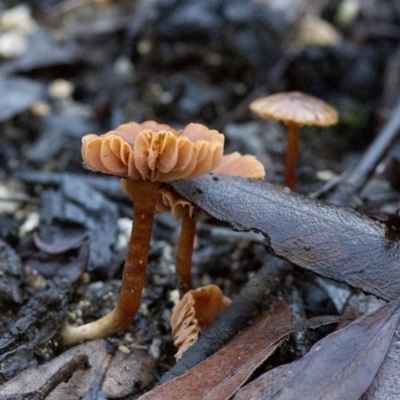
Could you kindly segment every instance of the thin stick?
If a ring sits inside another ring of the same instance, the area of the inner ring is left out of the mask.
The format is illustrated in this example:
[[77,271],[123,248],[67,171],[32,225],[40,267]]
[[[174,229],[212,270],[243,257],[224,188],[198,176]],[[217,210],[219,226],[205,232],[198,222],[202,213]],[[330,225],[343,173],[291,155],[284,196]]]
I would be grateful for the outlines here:
[[399,132],[400,124],[400,99],[394,109],[393,109],[391,117],[379,134],[373,141],[356,166],[347,176],[336,189],[328,198],[328,201],[332,204],[343,206],[354,206],[354,196],[360,192],[368,181],[378,164],[387,153]]
[[63,382],[67,382],[77,370],[81,369],[85,369],[90,367],[87,354],[81,354],[75,356],[63,366],[52,376],[36,391],[22,394],[12,394],[0,396],[1,400],[43,400],[59,385]]

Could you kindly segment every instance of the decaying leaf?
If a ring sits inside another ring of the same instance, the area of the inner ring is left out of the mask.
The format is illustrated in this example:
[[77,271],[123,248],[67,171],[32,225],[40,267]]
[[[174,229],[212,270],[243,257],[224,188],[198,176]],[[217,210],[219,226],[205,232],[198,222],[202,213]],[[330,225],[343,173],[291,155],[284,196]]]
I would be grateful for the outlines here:
[[315,344],[309,353],[298,361],[278,367],[266,373],[238,391],[234,398],[236,400],[243,400],[252,398],[282,400],[296,399],[351,400],[358,400],[363,393],[367,390],[381,366],[387,354],[400,317],[399,302],[385,305],[375,312],[360,318],[347,327],[328,336]]
[[45,381],[41,387],[36,390],[30,392],[9,394],[1,395],[1,400],[41,400],[47,398],[51,392],[53,392],[56,387],[63,382],[68,381],[76,371],[80,369],[89,368],[88,357],[84,354],[80,354],[72,358],[57,370],[49,379]]
[[361,400],[371,400],[394,399],[400,398],[400,373],[399,375],[400,368],[400,325],[398,325],[392,340],[392,342],[388,352],[382,365],[370,386],[360,399]]
[[[102,389],[107,398],[118,398],[133,394],[144,388],[154,379],[155,371],[155,361],[147,351],[135,349],[128,354],[117,351],[110,362],[104,363],[109,356],[105,340],[96,340],[72,348],[51,361],[41,366],[27,370],[6,383],[0,390],[0,395],[33,392],[44,384],[64,365],[74,357],[83,354],[87,354],[91,368],[74,375],[69,381],[61,384],[48,396],[45,400],[81,399],[88,391],[96,377],[97,373],[103,369],[105,364],[109,365],[102,383]],[[137,384],[133,385],[134,380]]]
[[327,323],[337,322],[338,317],[322,317],[290,325],[290,314],[286,305],[282,302],[277,302],[272,309],[268,318],[264,318],[231,341],[228,345],[192,369],[140,397],[141,400],[189,399],[193,400],[202,399],[211,399],[216,400],[229,398],[247,379],[251,374],[276,348],[285,337],[292,332]]
[[281,187],[264,182],[220,175],[209,174],[197,179],[177,181],[173,185],[176,191],[217,219],[227,222],[237,231],[261,231],[266,237],[266,243],[276,255],[321,275],[343,282],[384,299],[391,300],[398,298],[400,294],[400,237],[385,225],[353,210],[333,206],[292,193]]

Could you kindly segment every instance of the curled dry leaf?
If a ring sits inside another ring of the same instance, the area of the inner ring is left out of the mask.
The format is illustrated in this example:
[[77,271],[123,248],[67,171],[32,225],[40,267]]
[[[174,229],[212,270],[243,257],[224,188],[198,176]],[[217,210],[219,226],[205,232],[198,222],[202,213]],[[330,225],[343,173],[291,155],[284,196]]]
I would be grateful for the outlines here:
[[147,121],[141,124],[134,122],[127,123],[101,136],[92,134],[84,136],[82,140],[82,157],[90,167],[100,172],[138,179],[154,181],[166,181],[199,176],[214,169],[221,162],[223,150],[224,136],[215,130],[209,130],[205,125],[191,123],[182,130],[176,130],[165,124],[159,124],[154,121]]
[[197,339],[200,332],[206,329],[214,320],[232,301],[224,295],[218,286],[214,285],[209,285],[195,290],[191,290],[184,295],[181,301],[175,309],[171,317],[172,334],[174,339],[174,344],[179,348],[178,352],[175,356],[178,361],[183,354]]

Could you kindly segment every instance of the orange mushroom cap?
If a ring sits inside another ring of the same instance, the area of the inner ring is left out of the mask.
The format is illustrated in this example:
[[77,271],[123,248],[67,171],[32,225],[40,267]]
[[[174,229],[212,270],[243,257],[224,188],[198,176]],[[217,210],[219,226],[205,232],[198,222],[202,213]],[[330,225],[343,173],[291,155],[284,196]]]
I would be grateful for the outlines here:
[[315,97],[300,92],[294,91],[295,92],[278,93],[253,101],[250,105],[250,109],[261,118],[278,120],[287,123],[291,122],[300,125],[310,125],[323,127],[332,125],[338,123],[338,113],[334,108],[325,102]]
[[265,177],[265,169],[262,163],[258,161],[256,157],[252,155],[243,155],[238,152],[234,152],[227,155],[224,155],[220,164],[214,169],[211,171],[215,174],[221,174],[225,175],[241,177],[245,178],[262,179]]
[[141,124],[134,122],[124,124],[119,127],[100,136],[92,134],[87,135],[82,138],[82,156],[87,165],[95,170],[105,173],[116,175],[127,178],[155,181],[168,181],[183,178],[194,178],[212,170],[218,166],[222,158],[224,139],[224,135],[215,130],[210,130],[204,125],[192,123],[188,125],[183,129],[178,131],[165,124],[159,124],[153,121],[147,121]]
[[[251,155],[241,155],[238,151],[224,156],[223,157],[221,163],[212,172],[216,174],[222,174],[247,178],[262,179],[265,175],[265,170],[263,164]],[[186,215],[197,220],[201,219],[204,215],[204,211],[197,207],[196,207],[177,193],[171,188],[165,188],[160,190],[159,196],[157,200],[156,209],[158,211],[170,211],[171,215],[174,220],[180,220]]]

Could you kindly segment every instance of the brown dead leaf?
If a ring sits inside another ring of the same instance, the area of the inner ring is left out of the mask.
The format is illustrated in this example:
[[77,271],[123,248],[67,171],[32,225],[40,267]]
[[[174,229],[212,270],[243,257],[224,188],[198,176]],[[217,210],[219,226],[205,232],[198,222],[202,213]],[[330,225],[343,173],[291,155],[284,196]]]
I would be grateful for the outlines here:
[[363,393],[367,390],[381,366],[387,354],[396,328],[399,322],[400,314],[399,302],[385,305],[375,312],[357,320],[343,329],[328,336],[315,344],[309,353],[298,361],[278,367],[266,373],[241,389],[234,395],[234,400],[256,399],[293,400],[303,399],[324,400],[358,400]]
[[286,305],[282,302],[277,302],[271,311],[267,319],[263,318],[234,339],[225,347],[192,369],[140,397],[140,400],[152,399],[150,400],[188,399],[192,400],[209,399],[216,400],[229,398],[248,378],[255,369],[272,354],[286,336],[294,331],[328,322],[337,322],[337,318],[322,318],[313,320],[314,324],[311,320],[296,324],[289,324],[290,314]]
[[395,233],[384,224],[352,210],[329,205],[291,192],[284,188],[261,181],[221,175],[208,174],[196,179],[178,181],[173,183],[175,190],[184,197],[214,217],[231,225],[234,230],[262,232],[266,238],[266,243],[277,256],[288,260],[299,266],[336,280],[341,281],[386,300],[394,300],[400,296],[400,235]]

